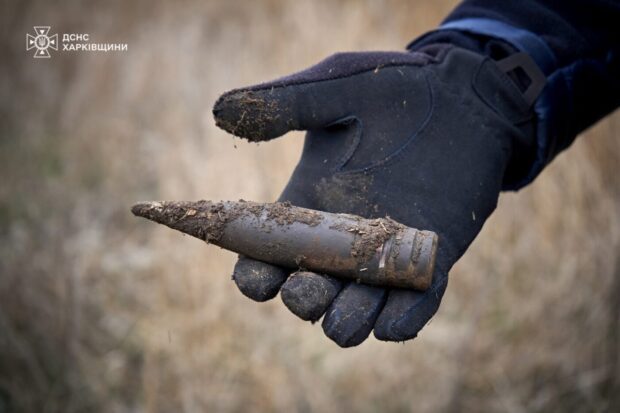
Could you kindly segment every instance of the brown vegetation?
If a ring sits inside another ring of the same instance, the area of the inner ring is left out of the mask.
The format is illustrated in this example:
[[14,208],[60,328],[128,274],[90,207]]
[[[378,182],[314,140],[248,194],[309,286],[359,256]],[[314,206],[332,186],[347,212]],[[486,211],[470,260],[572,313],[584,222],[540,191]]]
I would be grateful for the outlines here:
[[[230,279],[234,256],[130,216],[127,207],[139,199],[249,199],[269,202],[276,198],[299,157],[301,133],[259,145],[234,140],[215,127],[209,110],[220,92],[298,70],[338,50],[401,49],[407,41],[438,23],[455,1],[210,1],[62,2],[39,1],[2,2],[0,90],[0,411],[52,412],[291,411],[456,411],[602,411],[618,401],[620,369],[620,186],[617,176],[620,164],[620,118],[616,113],[589,131],[551,165],[529,189],[501,196],[500,205],[466,256],[456,265],[440,312],[415,341],[403,345],[378,342],[372,338],[357,348],[342,350],[323,336],[319,326],[299,321],[278,299],[258,305],[239,294]],[[55,53],[51,59],[35,61],[24,49],[24,36],[36,24],[50,24],[59,33],[89,33],[96,41],[129,43],[128,53]]]

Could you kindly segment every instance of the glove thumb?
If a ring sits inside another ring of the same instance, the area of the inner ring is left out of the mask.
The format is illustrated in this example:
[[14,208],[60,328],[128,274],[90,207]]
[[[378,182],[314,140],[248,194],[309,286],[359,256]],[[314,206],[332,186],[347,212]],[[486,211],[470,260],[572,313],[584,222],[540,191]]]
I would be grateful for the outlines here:
[[308,130],[322,128],[351,115],[360,102],[365,99],[364,86],[352,81],[354,77],[366,72],[379,73],[379,69],[388,66],[408,64],[421,65],[429,59],[423,55],[397,52],[361,52],[336,54],[305,70],[270,82],[230,91],[222,95],[215,103],[213,111],[217,126],[234,135],[253,141],[264,141],[278,137],[292,130]]

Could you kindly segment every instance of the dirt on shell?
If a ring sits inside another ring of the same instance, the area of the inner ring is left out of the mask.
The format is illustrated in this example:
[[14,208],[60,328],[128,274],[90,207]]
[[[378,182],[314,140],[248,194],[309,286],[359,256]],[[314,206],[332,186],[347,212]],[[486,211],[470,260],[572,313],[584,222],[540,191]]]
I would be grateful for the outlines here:
[[366,219],[351,215],[354,222],[334,225],[330,227],[334,229],[348,231],[356,234],[351,250],[351,256],[356,258],[360,264],[367,262],[374,256],[378,248],[382,247],[385,242],[394,235],[397,243],[400,242],[400,237],[402,233],[406,228],[404,225],[399,223],[388,217],[384,218]]
[[322,221],[322,217],[320,213],[309,209],[295,207],[289,202],[278,202],[271,204],[262,204],[262,208],[266,210],[268,219],[272,220],[281,225],[289,225],[297,222],[305,224],[309,226],[316,226]]
[[259,217],[264,213],[267,219],[281,225],[290,225],[294,223],[300,223],[310,226],[316,226],[324,219],[318,212],[303,208],[296,207],[287,202],[265,203],[259,203],[241,200],[234,202],[229,201],[217,202],[202,200],[197,202],[179,201],[145,202],[136,204],[131,208],[134,215],[140,216],[167,226],[208,242],[216,243],[220,239],[227,224],[243,215],[251,214]]
[[[237,201],[214,202],[202,200],[195,202],[180,201],[146,202],[137,204],[131,209],[134,214],[157,222],[210,243],[218,244],[227,224],[243,216],[252,215],[260,219],[256,220],[263,231],[271,232],[272,225],[287,226],[298,223],[310,226],[318,226],[325,218],[320,212],[294,206],[287,202],[261,203],[241,200]],[[354,215],[341,214],[337,224],[332,225],[328,228],[354,234],[349,255],[361,265],[373,258],[378,250],[392,237],[398,245],[406,227],[390,218],[365,219]],[[275,254],[282,249],[286,249],[285,245],[266,243],[261,246],[264,250],[261,254],[266,257]],[[298,267],[305,257],[299,256]],[[398,247],[391,250],[398,251]]]

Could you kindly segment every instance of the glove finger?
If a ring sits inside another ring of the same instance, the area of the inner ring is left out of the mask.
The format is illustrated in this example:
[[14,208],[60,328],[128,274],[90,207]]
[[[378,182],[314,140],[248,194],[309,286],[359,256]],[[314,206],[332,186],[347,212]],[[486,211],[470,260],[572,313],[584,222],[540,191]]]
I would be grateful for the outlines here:
[[281,287],[281,298],[288,309],[303,320],[314,322],[318,320],[325,312],[342,288],[342,283],[335,278],[307,271],[298,271],[290,276]]
[[322,326],[326,335],[342,347],[349,347],[358,345],[366,339],[372,330],[376,319],[384,305],[387,294],[387,289],[349,282],[342,290],[329,307],[323,320]]
[[324,83],[307,83],[288,85],[279,87],[251,88],[234,90],[221,96],[214,106],[213,112],[217,126],[232,134],[255,142],[269,140],[282,135],[289,131],[321,128],[344,116],[344,107],[330,104],[328,98],[331,94],[331,86]]
[[213,109],[216,125],[230,133],[254,141],[261,141],[273,139],[291,130],[306,130],[322,128],[349,115],[364,97],[364,89],[355,78],[359,75],[370,72],[379,73],[379,68],[400,64],[423,64],[424,55],[399,52],[375,52],[371,53],[342,53],[331,56],[316,65],[297,73],[266,83],[230,91],[222,95],[216,102]]
[[384,341],[405,341],[416,337],[419,331],[423,328],[436,312],[441,302],[442,297],[447,285],[448,277],[444,276],[436,281],[426,292],[420,292],[412,290],[396,289],[391,291],[386,303],[376,321],[374,328],[374,334],[377,339]]
[[249,298],[260,302],[268,300],[276,296],[280,288],[287,278],[289,274],[289,270],[240,255],[234,268],[232,277],[237,286],[242,293]]

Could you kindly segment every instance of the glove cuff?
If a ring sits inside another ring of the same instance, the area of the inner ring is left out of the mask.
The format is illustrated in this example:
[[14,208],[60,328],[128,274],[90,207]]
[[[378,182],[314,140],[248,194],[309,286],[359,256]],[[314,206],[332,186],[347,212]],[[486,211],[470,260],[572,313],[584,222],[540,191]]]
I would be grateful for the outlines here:
[[[558,65],[553,52],[542,38],[530,32],[496,20],[481,18],[465,18],[444,23],[437,29],[426,34],[411,42],[406,49],[413,51],[421,51],[433,42],[450,43],[488,56],[497,61],[504,61],[503,72],[509,72],[508,65],[514,65],[511,78],[524,93],[527,99],[534,103],[534,110],[537,118],[535,136],[536,153],[533,160],[521,177],[516,181],[511,180],[503,186],[503,190],[517,190],[531,183],[557,152],[553,145],[555,133],[552,120],[557,118],[557,110],[551,105],[555,87],[545,87],[540,94],[541,73],[546,76],[553,72]],[[514,70],[519,67],[525,70],[527,77],[526,80]],[[520,51],[529,55],[530,59],[522,56],[513,58]],[[531,89],[532,84],[537,87]]]

